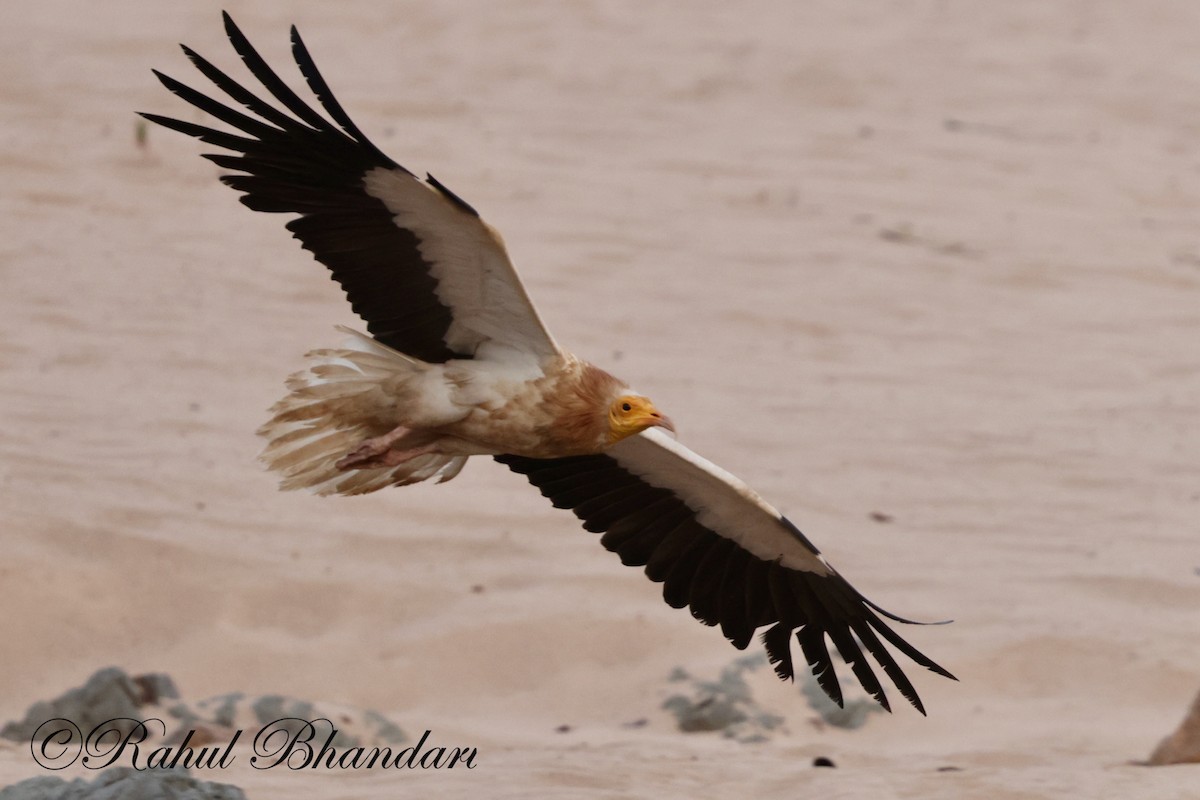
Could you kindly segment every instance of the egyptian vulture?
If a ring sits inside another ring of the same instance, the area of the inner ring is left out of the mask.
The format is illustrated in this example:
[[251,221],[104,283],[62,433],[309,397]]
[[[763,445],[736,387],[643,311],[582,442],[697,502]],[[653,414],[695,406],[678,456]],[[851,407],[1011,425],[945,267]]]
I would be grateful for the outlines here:
[[667,436],[673,424],[645,397],[611,374],[562,350],[544,326],[510,263],[503,241],[474,208],[431,176],[421,179],[376,148],[337,102],[294,27],[290,44],[300,71],[328,119],[281,81],[226,13],[225,30],[238,56],[275,104],[237,82],[188,47],[182,49],[197,70],[228,97],[223,103],[155,70],[165,88],[230,127],[232,132],[154,114],[142,117],[228,152],[203,156],[231,173],[221,177],[255,211],[295,214],[285,227],[331,272],[371,335],[352,333],[340,348],[313,351],[307,369],[289,377],[288,393],[259,432],[268,440],[262,458],[288,488],[347,495],[457,475],[470,456],[487,455],[525,477],[557,507],[570,509],[626,565],[643,567],[650,580],[663,583],[664,600],[721,631],[739,650],[747,647],[757,630],[778,676],[793,679],[792,637],[823,690],[840,705],[843,698],[826,639],[878,703],[890,709],[882,684],[862,651],[869,653],[906,699],[925,714],[916,690],[881,640],[934,673],[954,677],[894,632],[882,618],[911,623],[883,610],[853,589],[794,525],[737,478]]

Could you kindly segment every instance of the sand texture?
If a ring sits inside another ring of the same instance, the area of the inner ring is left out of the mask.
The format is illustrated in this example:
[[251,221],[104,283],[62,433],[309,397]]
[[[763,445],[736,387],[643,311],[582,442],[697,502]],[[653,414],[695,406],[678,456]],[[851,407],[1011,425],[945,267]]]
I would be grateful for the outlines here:
[[[478,748],[474,770],[253,770],[246,761],[196,777],[241,787],[251,800],[314,798],[1168,798],[1200,798],[1200,765],[1133,767],[1180,723],[1200,684],[1200,6],[1186,3],[988,2],[224,2],[261,52],[290,79],[286,27],[295,22],[342,103],[384,150],[418,174],[430,171],[498,226],[548,326],[565,346],[628,379],[674,419],[683,442],[743,478],[783,510],[866,596],[902,615],[954,624],[901,631],[961,681],[909,670],[930,713],[867,714],[856,729],[823,724],[803,694],[759,669],[744,673],[755,708],[782,720],[757,742],[678,730],[665,701],[685,688],[672,671],[711,681],[744,654],[660,599],[662,592],[500,465],[478,459],[453,482],[345,499],[281,493],[257,461],[257,427],[308,349],[337,343],[336,324],[356,324],[338,289],[271,215],[248,212],[199,155],[212,149],[164,129],[139,130],[135,109],[203,119],[153,80],[152,66],[200,87],[202,82],[175,45],[183,41],[231,72],[240,67],[221,30],[218,2],[9,3],[0,32],[0,511],[3,521],[0,723],[110,667],[168,675],[193,699],[235,691],[379,711],[410,735]],[[0,786],[44,774],[25,743],[0,743]]]

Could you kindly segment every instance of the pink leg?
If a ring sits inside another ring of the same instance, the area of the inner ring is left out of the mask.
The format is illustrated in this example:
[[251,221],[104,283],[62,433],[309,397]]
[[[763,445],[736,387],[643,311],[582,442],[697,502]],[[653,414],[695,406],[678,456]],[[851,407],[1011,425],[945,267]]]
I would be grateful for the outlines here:
[[365,440],[354,450],[336,462],[336,467],[343,471],[355,469],[396,466],[414,458],[434,451],[436,445],[429,443],[414,447],[392,447],[406,436],[415,432],[411,429],[398,427],[385,435]]

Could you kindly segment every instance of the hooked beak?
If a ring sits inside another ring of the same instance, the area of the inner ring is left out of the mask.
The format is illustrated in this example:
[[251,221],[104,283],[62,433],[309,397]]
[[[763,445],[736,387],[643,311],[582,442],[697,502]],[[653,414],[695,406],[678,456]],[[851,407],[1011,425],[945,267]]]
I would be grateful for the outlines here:
[[650,427],[660,427],[665,429],[673,434],[676,432],[673,422],[667,416],[660,413],[655,409],[648,415],[651,421]]
[[[623,416],[610,418],[609,444],[613,444],[625,438],[639,433],[653,427],[662,428],[674,435],[675,429],[673,422],[665,415],[658,411],[650,401],[643,397],[631,397],[619,403],[613,413]],[[619,408],[621,404],[626,405],[624,409]]]

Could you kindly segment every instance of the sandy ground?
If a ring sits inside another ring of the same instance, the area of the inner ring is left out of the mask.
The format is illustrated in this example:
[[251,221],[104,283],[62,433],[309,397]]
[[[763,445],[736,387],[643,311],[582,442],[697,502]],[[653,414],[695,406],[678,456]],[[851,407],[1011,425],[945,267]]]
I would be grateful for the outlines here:
[[[962,682],[912,671],[930,714],[873,715],[861,730],[818,730],[796,688],[755,679],[757,701],[787,719],[787,732],[760,746],[677,732],[661,706],[672,667],[711,677],[738,654],[718,635],[661,603],[658,590],[498,464],[475,462],[453,483],[340,500],[281,493],[257,463],[254,430],[305,350],[335,342],[334,324],[355,322],[336,288],[272,217],[244,210],[191,140],[157,129],[138,147],[134,109],[198,117],[152,80],[151,66],[192,81],[179,41],[232,68],[215,2],[9,3],[0,30],[0,420],[0,508],[3,514],[0,719],[11,719],[107,665],[170,673],[192,698],[238,689],[379,709],[413,732],[479,748],[476,770],[339,774],[234,768],[204,777],[243,786],[250,797],[613,797],[1198,798],[1200,767],[1131,767],[1177,724],[1200,685],[1200,10],[1183,3],[695,3],[485,2],[226,3],[264,55],[286,67],[286,25],[296,22],[343,103],[385,150],[416,171],[430,170],[500,228],[546,320],[561,342],[632,380],[674,418],[686,443],[744,478],[789,514],[864,593],[898,613],[956,623],[904,632]],[[0,785],[44,773],[19,746],[0,747]],[[823,754],[840,768],[812,769]]]

